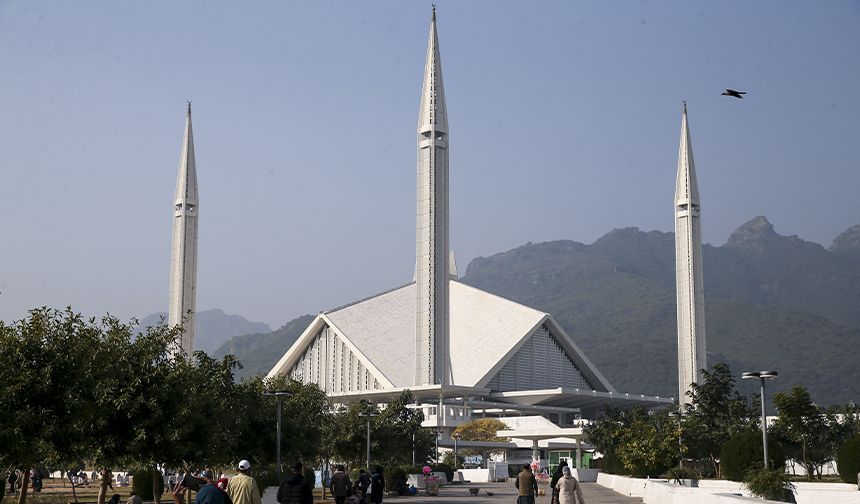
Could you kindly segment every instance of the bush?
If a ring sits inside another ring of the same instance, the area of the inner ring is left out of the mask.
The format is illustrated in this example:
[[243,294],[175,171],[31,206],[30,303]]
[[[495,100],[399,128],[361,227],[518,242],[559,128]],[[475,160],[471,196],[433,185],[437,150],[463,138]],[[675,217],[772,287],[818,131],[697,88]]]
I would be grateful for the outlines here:
[[385,477],[386,481],[387,491],[394,490],[398,488],[398,482],[403,482],[404,485],[408,478],[407,473],[404,467],[392,467],[386,471]]
[[254,469],[252,477],[253,477],[262,495],[268,487],[279,486],[280,482],[280,479],[273,465],[259,469]]
[[837,466],[840,478],[846,483],[857,484],[857,475],[860,470],[860,437],[855,437],[845,442],[840,448],[837,455]]
[[679,480],[696,480],[701,479],[701,475],[694,469],[687,467],[682,468],[680,467],[673,467],[667,471],[665,477],[670,483]]
[[776,469],[772,470],[757,468],[749,471],[744,478],[744,483],[751,493],[760,498],[767,500],[795,503],[794,492],[794,485],[790,482],[789,475],[784,472],[784,470]]
[[449,482],[453,481],[454,469],[449,465],[443,463],[431,467],[434,472],[444,472],[447,478],[448,483]]
[[163,494],[164,488],[164,482],[162,476],[151,468],[146,469],[140,469],[132,472],[132,488],[136,495],[145,501],[154,499],[153,492],[153,473],[158,474],[159,492]]
[[[736,434],[729,439],[723,446],[720,453],[720,473],[723,478],[735,481],[745,481],[746,474],[752,469],[761,468],[763,458],[761,432],[749,431]],[[768,450],[769,466],[774,469],[785,470],[785,457],[781,446],[771,436],[768,440]]]
[[603,458],[599,460],[599,469],[602,471],[610,474],[623,475],[627,473],[626,469],[618,456],[614,454],[606,454]]

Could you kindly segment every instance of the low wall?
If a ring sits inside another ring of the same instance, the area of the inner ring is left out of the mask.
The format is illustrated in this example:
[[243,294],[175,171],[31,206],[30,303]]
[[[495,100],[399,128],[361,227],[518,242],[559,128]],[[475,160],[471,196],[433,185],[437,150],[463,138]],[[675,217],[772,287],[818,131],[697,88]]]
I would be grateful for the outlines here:
[[[640,497],[647,504],[716,504],[767,503],[776,502],[752,498],[742,483],[723,480],[698,480],[698,487],[689,487],[670,484],[665,480],[643,479],[600,473],[597,478],[597,483],[625,495]],[[796,482],[795,487],[796,504],[860,504],[860,494],[854,485],[839,483]]]
[[[418,489],[422,489],[425,488],[424,475],[422,474],[409,474],[407,478],[407,486],[414,486]],[[444,485],[448,483],[446,474],[443,472],[434,472],[430,473],[440,479],[439,484]]]
[[571,472],[572,476],[576,478],[579,482],[596,482],[598,477],[599,469],[572,469]]
[[[458,481],[485,482],[490,482],[490,469],[457,469],[457,474],[463,477]],[[457,478],[455,475],[455,481]]]

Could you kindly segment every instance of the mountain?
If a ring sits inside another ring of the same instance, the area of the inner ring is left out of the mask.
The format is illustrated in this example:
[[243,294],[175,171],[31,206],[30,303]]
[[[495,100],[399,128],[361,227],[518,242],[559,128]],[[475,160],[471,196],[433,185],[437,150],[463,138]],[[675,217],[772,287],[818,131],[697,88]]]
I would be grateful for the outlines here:
[[236,372],[236,377],[240,379],[258,374],[266,374],[305,330],[315,317],[311,315],[305,315],[292,320],[274,332],[261,332],[234,337],[224,343],[214,352],[213,357],[220,358],[228,354],[237,355],[243,367]]
[[[782,390],[796,384],[805,385],[822,405],[860,398],[860,372],[851,358],[860,341],[860,271],[857,267],[859,225],[837,237],[831,250],[796,237],[778,235],[765,217],[757,217],[738,228],[723,246],[703,246],[708,362],[727,361],[738,374],[744,370],[778,369],[781,376],[771,388]],[[673,234],[628,228],[614,230],[590,245],[567,240],[524,245],[510,251],[471,261],[461,281],[553,314],[616,388],[625,392],[677,396],[676,360],[677,356]]]
[[[257,332],[270,332],[271,328],[267,324],[260,322],[252,322],[239,315],[228,315],[222,310],[217,308],[209,310],[198,312],[195,321],[195,348],[211,355],[214,351],[229,339],[239,335]],[[154,326],[158,324],[163,317],[166,321],[167,314],[163,312],[149,315],[140,320],[140,327]]]
[[[757,217],[739,227],[722,246],[703,245],[708,362],[728,362],[738,377],[742,371],[776,369],[781,374],[768,390],[786,390],[796,384],[805,385],[820,405],[860,400],[860,372],[854,357],[860,342],[860,226],[854,226],[840,235],[829,249],[797,237],[779,235],[765,217]],[[566,240],[527,244],[512,250],[473,260],[466,269],[463,282],[552,314],[619,391],[664,396],[677,396],[677,359],[674,234],[626,228],[613,230],[590,245]],[[215,351],[215,356],[236,354],[245,367],[237,374],[241,377],[267,373],[314,318],[305,314],[277,330],[234,337]],[[749,394],[758,391],[758,384],[738,380],[739,390]]]

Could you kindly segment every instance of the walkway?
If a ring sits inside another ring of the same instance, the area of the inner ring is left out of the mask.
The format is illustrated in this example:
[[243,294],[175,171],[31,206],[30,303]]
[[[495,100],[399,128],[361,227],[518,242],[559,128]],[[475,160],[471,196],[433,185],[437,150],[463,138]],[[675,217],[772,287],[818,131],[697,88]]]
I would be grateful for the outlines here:
[[[422,493],[413,497],[385,497],[384,502],[407,501],[411,503],[420,504],[462,503],[473,504],[495,504],[499,503],[516,504],[517,491],[512,483],[477,483],[446,486],[441,489],[439,495],[435,497],[427,496]],[[616,492],[593,483],[583,483],[583,494],[586,504],[641,504],[641,499],[633,497],[624,496]],[[478,497],[472,497],[469,493],[469,487],[477,487],[481,489]],[[546,496],[536,498],[536,504],[550,504],[550,498]],[[488,495],[488,491],[493,493],[492,497]]]

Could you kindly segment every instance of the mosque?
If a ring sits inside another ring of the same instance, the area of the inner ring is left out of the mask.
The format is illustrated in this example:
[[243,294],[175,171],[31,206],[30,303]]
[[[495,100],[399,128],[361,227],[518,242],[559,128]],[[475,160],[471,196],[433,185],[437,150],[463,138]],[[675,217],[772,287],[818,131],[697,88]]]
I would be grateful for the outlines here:
[[[381,405],[409,389],[415,398],[415,407],[424,411],[424,427],[433,428],[441,435],[440,444],[450,446],[452,430],[469,419],[490,416],[509,418],[513,428],[504,435],[532,442],[534,451],[541,445],[552,448],[552,438],[579,448],[583,433],[578,420],[597,417],[607,406],[656,408],[672,405],[675,399],[618,392],[551,315],[459,282],[455,262],[449,247],[449,128],[434,8],[431,22],[417,128],[416,270],[412,282],[319,314],[268,373],[267,378],[285,375],[302,382],[318,384],[335,404],[364,400]],[[680,399],[705,365],[699,202],[685,107],[683,113],[675,201],[679,358],[679,395]],[[198,202],[189,104],[175,203],[174,239],[171,275],[171,323],[181,323],[179,315],[193,310],[196,261],[196,226]],[[183,349],[193,349],[193,333],[186,332]]]

